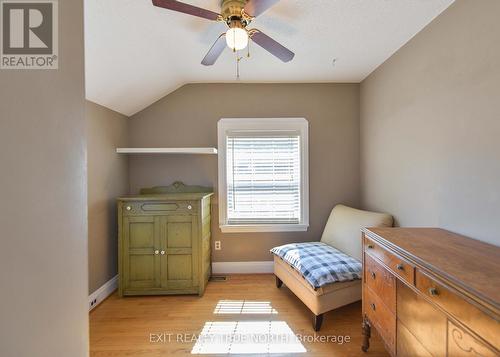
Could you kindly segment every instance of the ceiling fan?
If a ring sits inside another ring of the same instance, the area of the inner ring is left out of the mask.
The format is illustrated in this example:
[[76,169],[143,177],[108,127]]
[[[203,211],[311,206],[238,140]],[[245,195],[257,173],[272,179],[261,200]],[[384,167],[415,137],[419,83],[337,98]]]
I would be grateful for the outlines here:
[[247,29],[247,27],[255,18],[263,13],[278,2],[280,0],[222,0],[221,10],[221,14],[208,10],[174,0],[153,0],[153,5],[159,7],[215,21],[225,22],[229,28],[225,33],[221,34],[205,56],[201,63],[206,66],[213,65],[225,49],[226,45],[234,51],[238,51],[247,47],[250,39],[258,45],[272,54],[284,62],[289,62],[294,58],[295,54],[291,51],[259,30],[255,29]]

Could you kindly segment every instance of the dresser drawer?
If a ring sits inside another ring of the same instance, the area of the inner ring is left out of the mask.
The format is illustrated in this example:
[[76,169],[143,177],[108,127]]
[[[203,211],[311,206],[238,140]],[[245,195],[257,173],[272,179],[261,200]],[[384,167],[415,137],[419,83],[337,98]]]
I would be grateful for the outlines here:
[[364,281],[367,286],[382,299],[386,306],[394,313],[396,312],[396,278],[385,268],[373,258],[369,255],[365,253]]
[[142,201],[140,202],[123,202],[122,204],[123,216],[144,215],[152,215],[173,213],[177,214],[181,213],[188,214],[196,214],[198,210],[198,206],[196,202],[184,201],[170,201],[166,202],[160,201],[155,201],[147,202]]
[[417,268],[416,275],[416,286],[418,290],[434,303],[442,308],[449,314],[468,327],[473,331],[484,338],[488,342],[492,344],[495,348],[500,349],[500,324],[498,320],[490,316],[474,304],[463,297],[455,290],[440,283]]
[[370,288],[365,288],[363,291],[363,308],[366,315],[371,323],[377,330],[386,344],[392,355],[395,355],[396,331],[396,316],[386,307],[381,298],[376,295]]
[[382,262],[396,275],[410,284],[414,286],[414,281],[415,267],[411,264],[405,260],[390,252],[373,241],[365,236],[364,241],[364,248],[365,252],[374,257],[378,259]]

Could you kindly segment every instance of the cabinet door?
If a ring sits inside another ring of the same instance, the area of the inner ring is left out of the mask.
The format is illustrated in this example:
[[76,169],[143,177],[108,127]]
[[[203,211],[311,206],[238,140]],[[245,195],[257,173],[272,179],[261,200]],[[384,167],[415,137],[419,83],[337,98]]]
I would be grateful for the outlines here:
[[448,320],[448,356],[457,357],[476,357],[480,356],[485,357],[498,357],[500,352],[493,347],[487,345],[452,322]]
[[124,273],[123,281],[125,290],[144,290],[160,287],[160,255],[157,251],[160,245],[160,218],[152,216],[132,216],[123,218],[123,275]]
[[[398,356],[399,354],[399,349],[409,351],[418,356],[416,351],[420,350],[422,346],[433,356],[446,356],[447,324],[447,319],[445,315],[435,307],[399,280],[397,282],[397,311],[398,323],[402,323],[410,335],[398,332]],[[421,346],[415,346],[410,349],[408,345],[411,345],[412,340],[406,337],[411,335],[415,337],[414,341],[419,341]]]
[[161,256],[161,287],[169,290],[194,288],[198,286],[198,269],[199,263],[197,257],[199,248],[198,247],[197,217],[188,215],[180,216],[168,216],[162,217],[161,250],[166,253]]

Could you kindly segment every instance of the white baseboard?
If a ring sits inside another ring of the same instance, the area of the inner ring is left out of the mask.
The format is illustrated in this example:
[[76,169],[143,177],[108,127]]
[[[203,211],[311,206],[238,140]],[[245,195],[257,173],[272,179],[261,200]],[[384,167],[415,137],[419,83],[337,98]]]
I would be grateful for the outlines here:
[[249,262],[212,262],[212,274],[243,274],[266,273],[273,273],[274,269],[274,261],[253,261]]
[[89,297],[89,312],[98,305],[118,288],[118,275],[117,275],[108,281],[93,293]]

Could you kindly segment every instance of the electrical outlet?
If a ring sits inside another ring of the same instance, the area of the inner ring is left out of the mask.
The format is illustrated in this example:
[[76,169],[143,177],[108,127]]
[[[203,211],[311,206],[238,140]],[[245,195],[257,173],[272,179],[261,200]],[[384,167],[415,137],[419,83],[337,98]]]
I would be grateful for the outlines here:
[[215,241],[215,250],[221,250],[221,241]]

